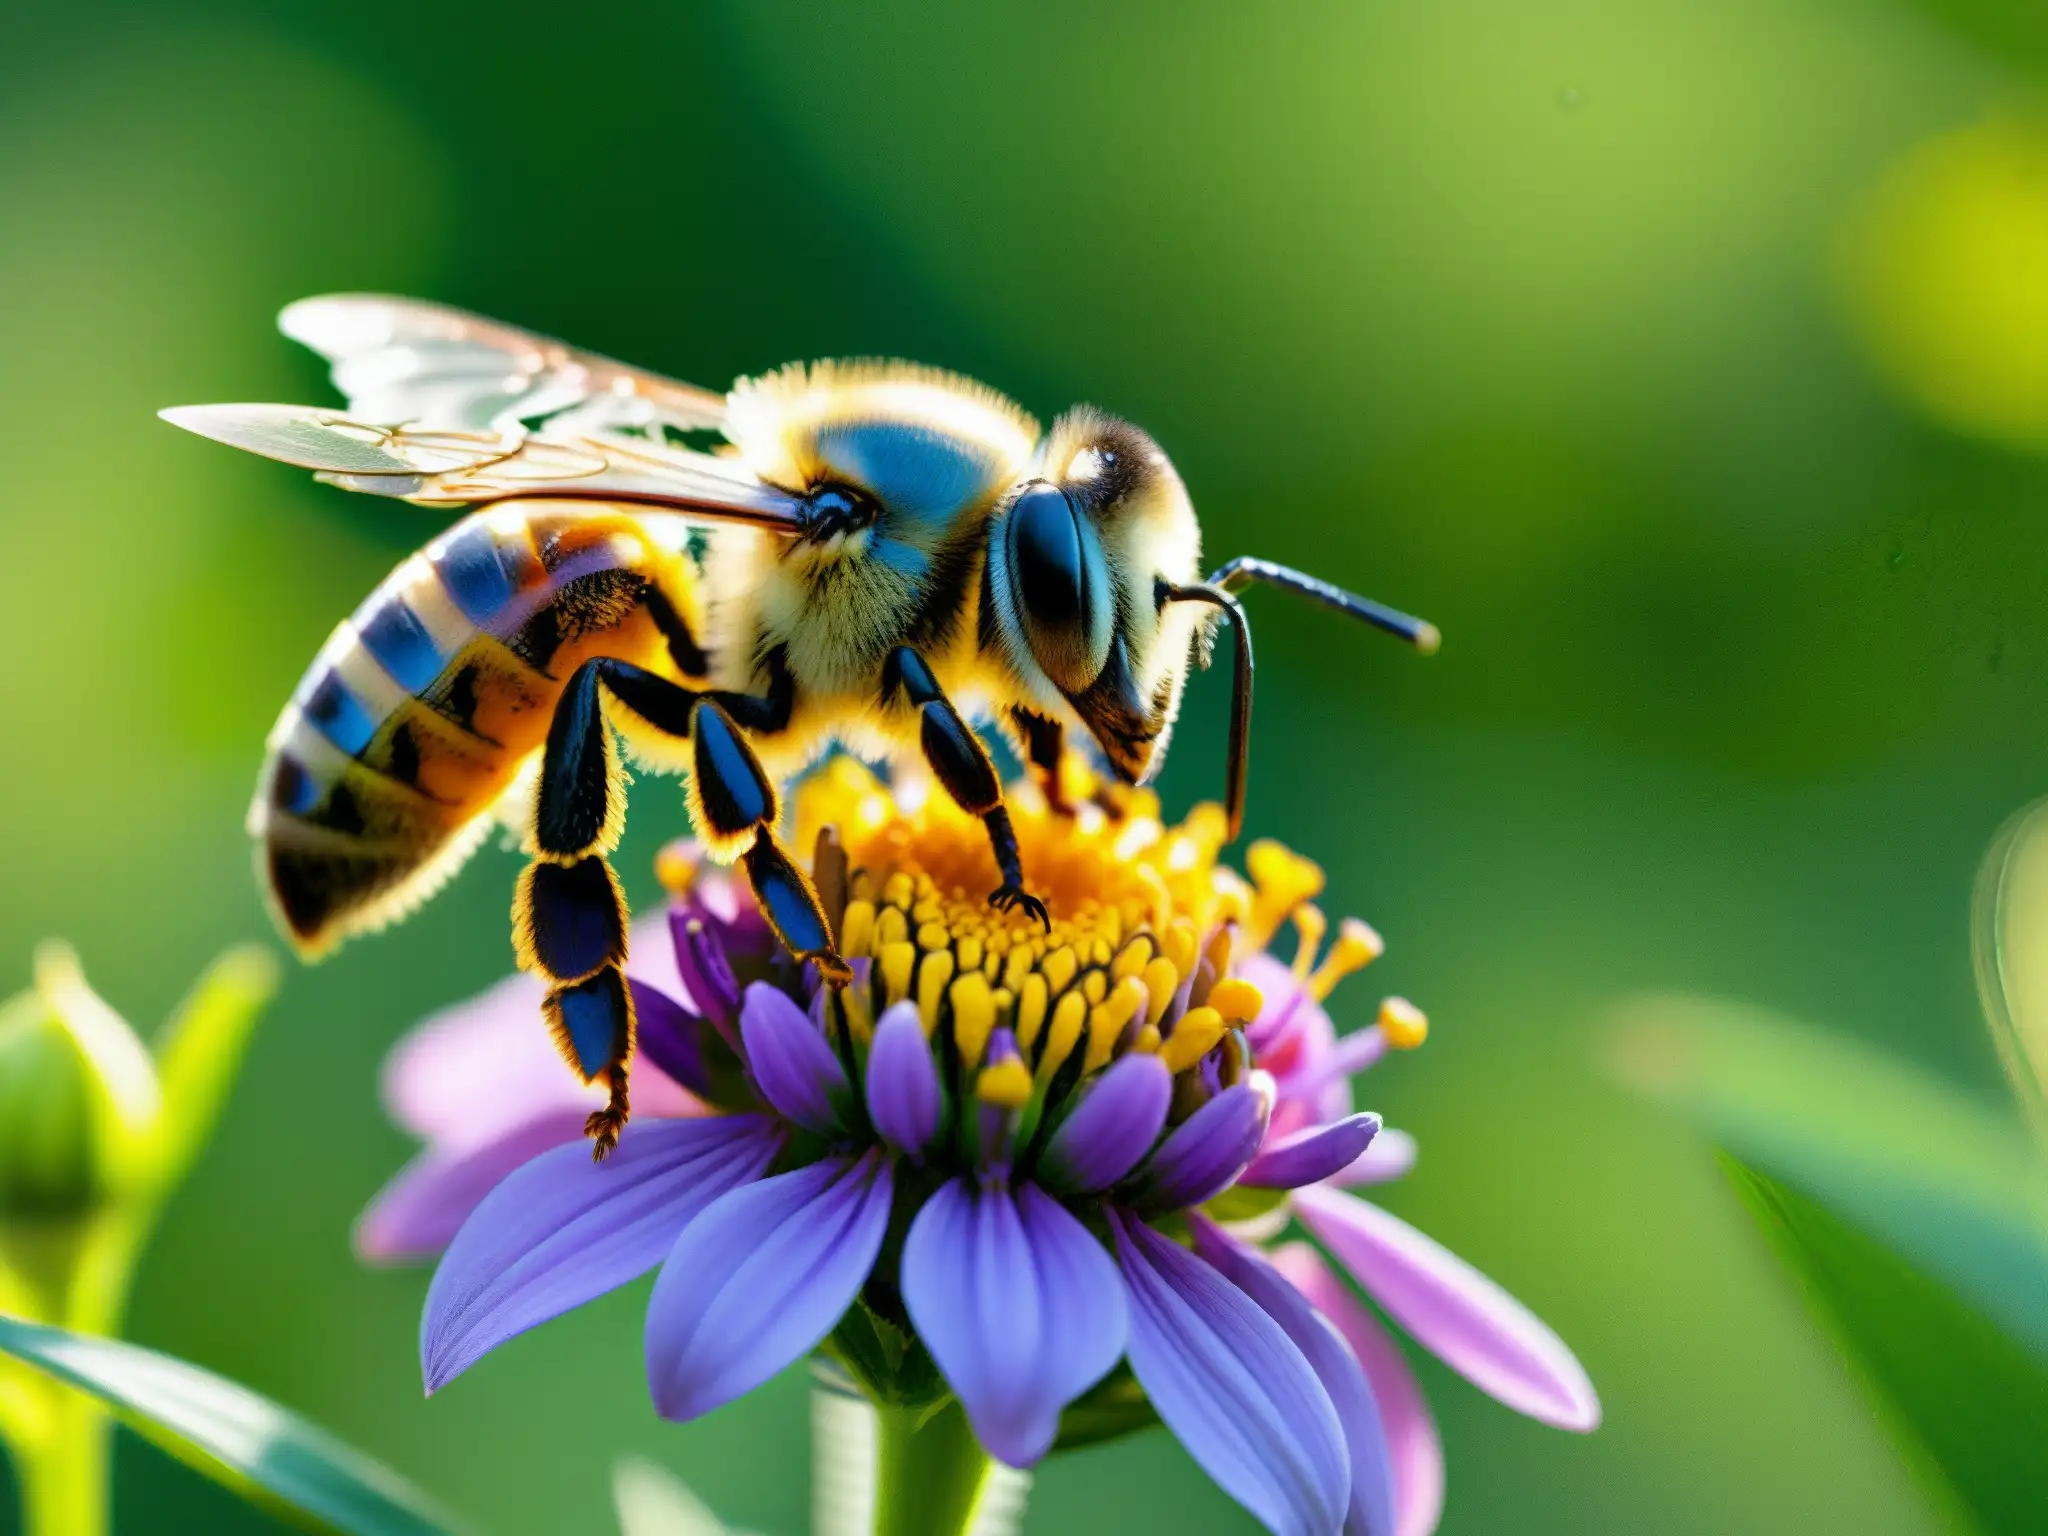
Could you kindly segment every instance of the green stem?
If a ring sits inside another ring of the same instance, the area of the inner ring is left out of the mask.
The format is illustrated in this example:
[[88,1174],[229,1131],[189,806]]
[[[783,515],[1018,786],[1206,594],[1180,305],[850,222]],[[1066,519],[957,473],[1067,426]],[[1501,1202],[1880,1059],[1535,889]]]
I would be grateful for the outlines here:
[[873,1536],[961,1536],[970,1528],[992,1467],[956,1400],[936,1411],[883,1407],[877,1409],[877,1457]]
[[110,1423],[98,1405],[81,1393],[49,1382],[47,1412],[35,1436],[19,1438],[12,1443],[21,1498],[24,1536],[104,1536],[109,1528],[108,1492]]

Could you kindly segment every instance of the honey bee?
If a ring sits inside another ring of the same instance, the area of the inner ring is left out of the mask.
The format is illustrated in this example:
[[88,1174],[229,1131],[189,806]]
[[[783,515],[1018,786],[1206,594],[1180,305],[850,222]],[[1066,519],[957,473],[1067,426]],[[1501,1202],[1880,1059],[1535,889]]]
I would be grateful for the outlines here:
[[762,911],[787,948],[835,984],[849,978],[816,887],[778,838],[779,787],[834,742],[879,762],[924,761],[944,791],[985,824],[1000,881],[989,902],[1047,921],[1028,885],[994,765],[971,720],[1002,728],[1056,806],[1066,734],[1077,727],[1122,782],[1144,784],[1161,766],[1190,667],[1205,664],[1219,618],[1236,631],[1226,802],[1231,837],[1242,822],[1253,670],[1249,628],[1233,593],[1256,581],[1290,589],[1433,651],[1434,627],[1266,560],[1236,559],[1201,579],[1199,522],[1166,453],[1138,427],[1086,406],[1067,411],[1048,432],[1001,394],[960,376],[894,361],[818,362],[743,379],[721,396],[460,311],[399,298],[339,294],[289,305],[280,328],[327,358],[347,408],[216,404],[163,411],[180,428],[304,468],[343,489],[473,510],[400,565],[330,637],[276,722],[249,817],[262,882],[282,929],[305,956],[403,916],[443,884],[501,818],[517,824],[529,862],[517,881],[512,921],[518,962],[549,983],[544,1015],[567,1061],[609,1094],[586,1128],[602,1157],[626,1120],[635,1013],[624,977],[628,907],[608,859],[624,828],[622,747],[642,767],[684,773],[691,820],[713,857],[740,863]]

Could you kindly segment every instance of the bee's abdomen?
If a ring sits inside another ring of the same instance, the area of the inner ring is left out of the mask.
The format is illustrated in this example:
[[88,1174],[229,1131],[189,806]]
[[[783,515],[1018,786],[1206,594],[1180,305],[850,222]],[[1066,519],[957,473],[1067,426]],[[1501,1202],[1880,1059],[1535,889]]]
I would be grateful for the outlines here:
[[307,951],[396,918],[432,893],[487,833],[493,811],[546,736],[551,711],[573,667],[593,655],[616,655],[686,678],[703,675],[700,612],[686,567],[627,514],[599,506],[509,502],[471,516],[403,564],[332,634],[279,718],[250,818],[265,882],[289,935]]

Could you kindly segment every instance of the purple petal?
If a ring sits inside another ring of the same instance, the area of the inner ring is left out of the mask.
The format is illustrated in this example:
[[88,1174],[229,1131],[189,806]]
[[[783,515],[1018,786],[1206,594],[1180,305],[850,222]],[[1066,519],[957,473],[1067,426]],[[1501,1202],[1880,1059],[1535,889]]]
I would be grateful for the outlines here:
[[564,1111],[537,1116],[474,1146],[436,1144],[419,1153],[382,1189],[358,1219],[353,1232],[354,1251],[367,1263],[400,1263],[432,1257],[446,1248],[460,1227],[492,1189],[515,1170],[551,1148],[581,1140],[586,1111],[578,1106]]
[[649,1301],[645,1339],[649,1385],[660,1413],[674,1420],[692,1419],[752,1390],[820,1343],[858,1296],[887,1232],[893,1189],[891,1160],[878,1148],[856,1159],[830,1159],[734,1190],[713,1203],[676,1239]]
[[505,1340],[628,1282],[655,1266],[694,1216],[726,1191],[760,1177],[779,1149],[777,1128],[760,1116],[632,1122],[607,1161],[595,1164],[582,1141],[543,1153],[511,1174],[484,1199],[454,1238],[430,1285],[421,1325],[422,1368],[428,1392],[436,1390]]
[[1172,1078],[1164,1064],[1153,1054],[1132,1054],[1122,1057],[1092,1081],[1052,1135],[1040,1157],[1035,1176],[1049,1187],[1064,1193],[1086,1193],[1107,1189],[1131,1171],[1151,1148],[1163,1126],[1171,1098]]
[[1128,1352],[1133,1371],[1161,1418],[1216,1482],[1279,1536],[1327,1536],[1340,1529],[1349,1503],[1349,1454],[1335,1410],[1310,1364],[1277,1323],[1217,1271],[1120,1209],[1107,1212],[1131,1304]]
[[1249,1083],[1235,1086],[1216,1095],[1167,1136],[1134,1177],[1126,1193],[1129,1203],[1149,1213],[1177,1210],[1206,1201],[1227,1188],[1257,1152],[1266,1128],[1272,1100]]
[[1382,1130],[1363,1154],[1348,1166],[1331,1176],[1329,1182],[1342,1187],[1357,1187],[1387,1183],[1403,1176],[1414,1168],[1417,1156],[1417,1146],[1414,1136],[1404,1131],[1389,1128]]
[[866,1102],[877,1133],[892,1149],[915,1156],[923,1151],[937,1134],[941,1113],[941,1092],[938,1072],[914,1002],[905,1001],[886,1009],[876,1024],[865,1071]]
[[1441,1517],[1444,1489],[1444,1459],[1440,1436],[1426,1400],[1398,1345],[1308,1243],[1287,1243],[1271,1254],[1272,1262],[1344,1337],[1365,1373],[1378,1408],[1389,1451],[1393,1478],[1395,1536],[1432,1536]]
[[1311,1127],[1268,1142],[1239,1177],[1239,1183],[1258,1188],[1291,1189],[1333,1177],[1363,1154],[1380,1131],[1382,1122],[1378,1115],[1361,1113],[1327,1125]]
[[844,1128],[838,1106],[846,1102],[851,1090],[845,1070],[835,1052],[805,1013],[786,995],[767,983],[756,982],[747,988],[740,1024],[748,1063],[762,1097],[786,1119],[813,1131],[829,1135]]
[[1596,1427],[1601,1417],[1597,1395],[1574,1355],[1552,1331],[1490,1279],[1406,1223],[1354,1197],[1323,1185],[1296,1191],[1296,1213],[1379,1304],[1417,1340],[1470,1381],[1511,1408],[1552,1426],[1584,1432]]
[[1324,1318],[1266,1259],[1196,1212],[1190,1214],[1197,1252],[1256,1302],[1286,1333],[1307,1360],[1329,1396],[1344,1432],[1350,1458],[1351,1492],[1344,1536],[1396,1536],[1389,1448],[1375,1401],[1358,1359],[1333,1323]]
[[674,957],[683,992],[698,1011],[730,1038],[733,1014],[741,995],[721,935],[686,902],[672,905],[668,915]]
[[650,983],[628,978],[636,1014],[636,1044],[641,1056],[699,1099],[736,1108],[748,1104],[739,1075],[739,1064],[729,1047],[705,1019]]
[[1011,1466],[1028,1468],[1051,1449],[1063,1408],[1107,1373],[1123,1354],[1127,1328],[1125,1301],[1116,1270],[1097,1239],[1053,1198],[1031,1185],[980,1190],[964,1175],[946,1184],[927,1201],[910,1228],[902,1259],[902,1295],[918,1334],[963,1405],[984,1449]]

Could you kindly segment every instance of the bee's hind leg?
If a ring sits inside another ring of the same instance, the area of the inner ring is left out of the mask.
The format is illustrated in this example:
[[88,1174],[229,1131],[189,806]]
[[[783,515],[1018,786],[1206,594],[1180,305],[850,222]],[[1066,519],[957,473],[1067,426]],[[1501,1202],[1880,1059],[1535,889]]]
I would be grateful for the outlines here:
[[939,781],[961,808],[983,820],[1003,883],[989,897],[990,904],[1004,911],[1020,909],[1050,931],[1049,915],[1043,901],[1025,891],[1019,849],[1007,808],[1003,805],[996,770],[980,740],[945,695],[926,663],[910,647],[897,647],[884,663],[882,692],[885,702],[900,688],[920,713],[922,751]]
[[812,961],[827,981],[840,986],[851,980],[852,970],[838,954],[817,888],[781,845],[774,830],[781,813],[777,791],[748,742],[740,721],[756,729],[774,730],[787,721],[793,699],[718,692],[700,693],[622,661],[599,662],[608,695],[638,722],[656,733],[693,744],[688,792],[693,821],[713,852],[738,859],[745,869],[761,911],[785,947],[796,959]]
[[628,913],[622,886],[606,857],[623,832],[624,780],[600,698],[600,662],[581,666],[556,705],[543,755],[531,836],[534,859],[518,880],[512,909],[514,946],[519,965],[549,984],[542,1010],[560,1052],[586,1082],[605,1081],[608,1103],[589,1117],[585,1129],[600,1160],[612,1150],[629,1115],[628,1075],[635,1030],[634,1006],[622,970],[626,958]]

